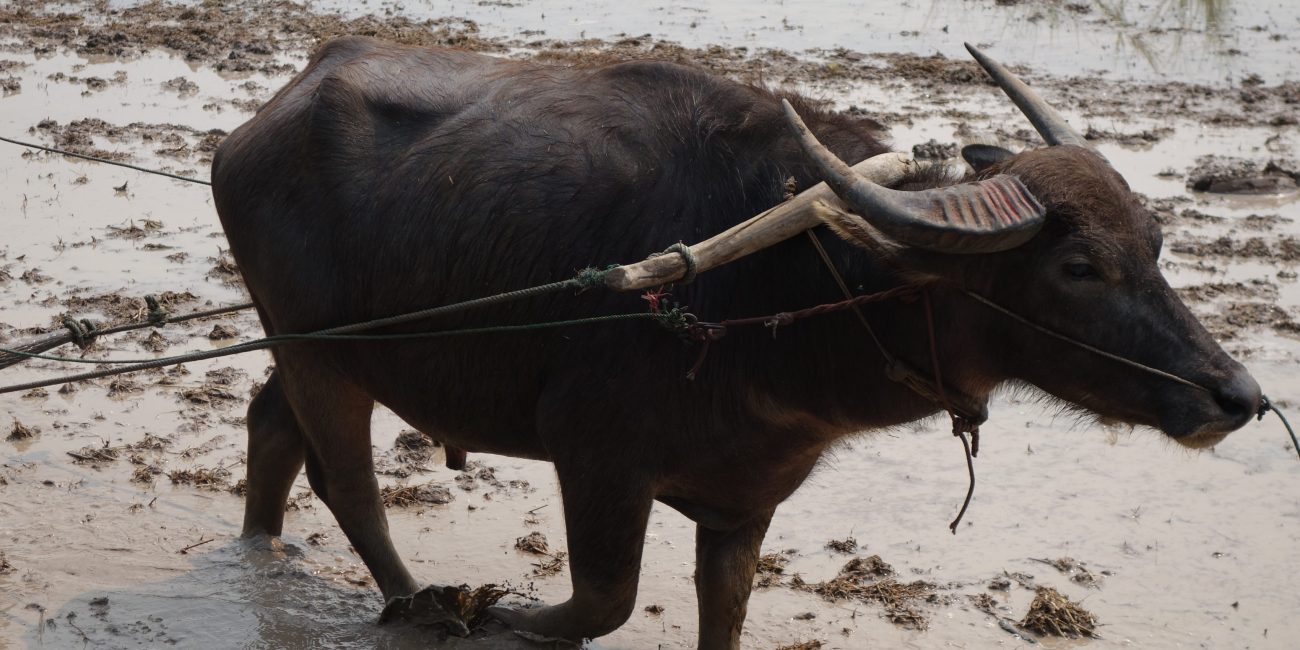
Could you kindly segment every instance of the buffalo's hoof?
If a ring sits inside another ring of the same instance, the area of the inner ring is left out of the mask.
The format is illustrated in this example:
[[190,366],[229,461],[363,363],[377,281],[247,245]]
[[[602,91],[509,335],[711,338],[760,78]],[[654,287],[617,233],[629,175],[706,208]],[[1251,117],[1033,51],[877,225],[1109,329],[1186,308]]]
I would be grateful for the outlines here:
[[556,647],[563,647],[580,648],[581,644],[568,639],[537,633],[529,629],[536,623],[533,619],[537,610],[519,610],[501,606],[494,606],[487,608],[486,613],[507,626],[517,635],[531,642],[550,644]]
[[431,585],[409,596],[399,596],[388,601],[379,618],[380,623],[402,622],[416,625],[442,627],[450,634],[463,637],[470,635],[470,628],[455,609],[449,610],[448,604],[454,606],[456,596],[461,592],[458,588],[449,586],[435,586]]

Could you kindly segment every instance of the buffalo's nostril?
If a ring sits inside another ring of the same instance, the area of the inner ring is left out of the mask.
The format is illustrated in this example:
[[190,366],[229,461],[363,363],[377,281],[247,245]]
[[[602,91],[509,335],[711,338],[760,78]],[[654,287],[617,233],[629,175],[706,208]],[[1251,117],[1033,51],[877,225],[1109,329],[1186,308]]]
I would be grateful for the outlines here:
[[1258,412],[1261,398],[1261,389],[1254,379],[1247,373],[1243,371],[1236,374],[1226,381],[1215,388],[1214,395],[1215,401],[1229,418],[1243,423]]

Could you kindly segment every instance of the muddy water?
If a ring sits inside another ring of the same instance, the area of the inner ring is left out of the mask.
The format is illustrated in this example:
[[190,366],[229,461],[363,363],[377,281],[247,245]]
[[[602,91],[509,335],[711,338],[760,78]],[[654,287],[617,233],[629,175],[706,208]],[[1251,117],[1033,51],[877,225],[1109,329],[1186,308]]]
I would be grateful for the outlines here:
[[[1026,646],[998,623],[1023,618],[1037,584],[1055,587],[1098,616],[1100,640],[1040,639],[1044,647],[1293,647],[1300,590],[1290,552],[1300,538],[1300,462],[1276,423],[1253,424],[1206,453],[1187,452],[1151,433],[1106,430],[1015,393],[996,400],[977,464],[981,484],[958,536],[946,530],[966,487],[961,450],[938,420],[849,440],[777,514],[763,552],[793,551],[784,580],[826,581],[851,557],[825,548],[829,540],[857,539],[860,556],[878,554],[906,580],[923,579],[940,585],[935,602],[919,604],[929,629],[898,628],[873,603],[825,601],[782,584],[754,592],[744,646],[764,649],[816,638],[829,648]],[[3,434],[17,421],[40,432],[31,440],[0,440],[0,549],[9,568],[0,570],[0,647],[425,647],[437,640],[425,631],[374,626],[381,599],[329,513],[300,480],[281,546],[239,542],[242,499],[224,488],[243,474],[242,416],[248,393],[265,375],[269,357],[258,353],[187,365],[186,374],[146,373],[130,384],[82,383],[72,393],[0,397]],[[948,19],[948,4],[922,2],[887,10],[861,3],[828,3],[815,12],[772,3],[714,3],[702,11],[669,4],[634,7],[528,2],[403,5],[415,17],[450,13],[478,20],[487,37],[568,39],[648,32],[688,44],[951,54],[963,39],[990,43],[1049,82],[1103,68],[1116,79],[1210,81],[1257,72],[1271,84],[1296,79],[1294,49],[1300,26],[1290,3],[1166,3],[1175,7],[1228,7],[1213,24],[1195,13],[1151,19],[1189,21],[1180,31],[1142,32],[1152,48],[1180,45],[1199,54],[1188,66],[1169,56],[1154,64],[1119,47],[1143,22],[1098,20],[1106,2],[1080,14],[1051,3],[959,2],[963,20]],[[192,293],[178,311],[245,299],[217,268],[223,242],[206,187],[5,147],[0,157],[0,336],[19,339],[74,306],[77,315],[121,316],[120,299],[167,291]],[[1113,81],[1099,88],[1134,107],[1118,117],[1064,107],[1080,123],[1120,134],[1172,128],[1156,141],[1137,148],[1100,140],[1104,152],[1166,220],[1165,264],[1174,285],[1198,291],[1192,305],[1280,404],[1300,404],[1294,319],[1300,318],[1297,260],[1276,245],[1300,234],[1300,202],[1295,194],[1242,197],[1190,193],[1185,177],[1202,154],[1294,162],[1300,137],[1295,127],[1239,126],[1188,117],[1147,119],[1130,81]],[[60,46],[35,57],[28,43],[0,40],[0,58],[29,64],[4,73],[21,79],[21,91],[0,97],[0,134],[53,142],[37,123],[99,118],[114,126],[149,125],[108,137],[104,128],[85,129],[95,148],[131,154],[138,164],[206,175],[203,131],[234,128],[251,114],[231,99],[263,100],[288,77],[229,73],[158,50],[132,59],[88,58]],[[389,509],[395,542],[418,578],[450,584],[510,583],[513,603],[566,598],[568,574],[533,575],[548,558],[516,551],[515,539],[537,530],[559,551],[566,541],[553,473],[548,465],[484,455],[468,475],[442,468],[439,453],[405,479],[392,445],[403,424],[382,410],[375,415],[375,453],[383,484],[440,482],[455,496],[450,504]],[[899,148],[928,141],[1014,141],[1020,119],[984,85],[935,89],[906,79],[828,84],[808,77],[801,89],[887,115],[913,105],[925,118],[890,121]],[[692,647],[694,636],[692,525],[661,507],[650,522],[637,612],[621,630],[591,645],[600,648]],[[168,354],[226,344],[207,338],[215,321],[160,328]],[[148,357],[147,331],[102,342],[92,356]],[[0,371],[5,384],[83,367],[40,361]],[[1261,255],[1191,246],[1223,236],[1264,241]],[[228,470],[214,490],[171,481],[168,472]],[[1101,579],[1090,587],[1042,562],[1069,556]],[[442,646],[527,647],[499,629],[480,641]],[[73,456],[104,446],[120,450],[117,460],[77,462]],[[222,319],[245,338],[259,333],[251,317]],[[121,71],[126,78],[98,88],[66,77],[112,79]],[[988,589],[1003,574],[1021,574],[1005,591]],[[969,596],[992,596],[992,614],[978,609]],[[303,52],[279,52],[278,59],[301,65]],[[162,472],[135,482],[134,473],[150,466]],[[1210,42],[1245,53],[1215,55]],[[166,442],[133,451],[149,435]],[[1203,287],[1236,284],[1242,288],[1208,292]]]

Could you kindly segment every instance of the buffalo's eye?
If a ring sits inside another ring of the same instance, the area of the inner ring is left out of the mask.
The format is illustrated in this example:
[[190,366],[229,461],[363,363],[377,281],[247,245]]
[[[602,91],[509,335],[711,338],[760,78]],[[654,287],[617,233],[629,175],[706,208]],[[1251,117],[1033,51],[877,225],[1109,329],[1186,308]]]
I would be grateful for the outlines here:
[[1099,275],[1096,268],[1088,262],[1076,261],[1066,263],[1063,268],[1065,274],[1068,278],[1079,280],[1095,278]]

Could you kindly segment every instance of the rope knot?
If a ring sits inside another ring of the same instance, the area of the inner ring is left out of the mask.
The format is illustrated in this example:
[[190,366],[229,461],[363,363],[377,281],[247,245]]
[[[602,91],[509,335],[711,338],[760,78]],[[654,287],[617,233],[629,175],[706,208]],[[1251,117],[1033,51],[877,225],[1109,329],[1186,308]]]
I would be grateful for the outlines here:
[[580,270],[571,281],[579,288],[580,292],[595,287],[603,286],[609,273],[618,267],[618,265],[610,265],[603,269],[599,269],[594,267],[588,267]]
[[98,329],[95,323],[87,319],[82,319],[79,321],[70,317],[66,317],[61,321],[65,328],[69,330],[75,344],[83,350],[87,349],[93,344],[94,340],[98,333]]
[[764,326],[771,329],[773,338],[776,338],[778,328],[791,325],[795,322],[795,316],[788,312],[780,312],[772,316],[764,322]]
[[697,259],[691,248],[680,241],[670,246],[661,252],[651,254],[648,258],[654,258],[673,253],[680,255],[686,267],[685,274],[676,282],[680,284],[689,284],[695,280],[697,273]]
[[167,323],[169,314],[160,304],[156,297],[152,295],[146,295],[144,298],[148,312],[148,320],[150,324],[156,327],[162,327]]

